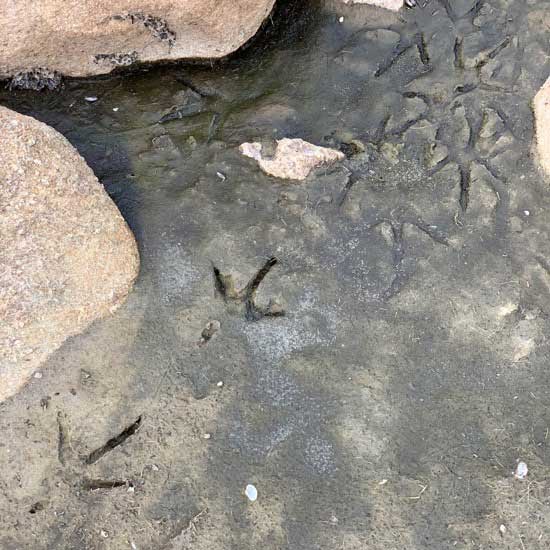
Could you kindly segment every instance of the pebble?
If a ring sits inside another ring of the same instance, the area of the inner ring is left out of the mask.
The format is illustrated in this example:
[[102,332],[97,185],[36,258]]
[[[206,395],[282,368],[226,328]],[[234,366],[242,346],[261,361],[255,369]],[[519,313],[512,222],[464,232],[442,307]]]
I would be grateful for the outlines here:
[[118,112],[119,108],[118,107],[114,107],[112,110],[115,112]]
[[220,172],[216,172],[217,177],[221,179],[223,181],[227,180],[226,179],[226,176],[222,173]]
[[257,500],[258,494],[257,490],[255,486],[251,484],[248,484],[245,490],[245,494],[247,497],[251,502],[255,502]]
[[99,99],[95,96],[87,96],[83,99],[88,102],[95,102]]
[[528,473],[528,467],[526,463],[521,461],[517,464],[517,466],[515,472],[514,477],[519,480],[522,480],[526,478]]
[[499,530],[502,536],[503,535],[505,534],[507,530],[505,526],[506,525],[501,524],[499,528]]
[[339,19],[339,22],[342,23],[344,22],[344,18],[342,15]]
[[203,330],[201,334],[201,340],[203,344],[207,342],[220,330],[221,326],[220,321],[214,320],[208,322]]
[[223,388],[224,383],[223,381],[219,381],[217,384],[217,387],[221,388],[222,386]]
[[34,374],[34,378],[39,379],[41,379],[43,375],[42,374],[41,372],[37,372]]
[[211,438],[211,434],[209,433],[205,433],[204,435],[203,433],[203,438],[207,440]]

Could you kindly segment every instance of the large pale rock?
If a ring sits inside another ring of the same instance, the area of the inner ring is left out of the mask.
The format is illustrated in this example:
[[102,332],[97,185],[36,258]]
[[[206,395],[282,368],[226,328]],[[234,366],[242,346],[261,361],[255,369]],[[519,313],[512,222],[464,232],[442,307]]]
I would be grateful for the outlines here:
[[33,119],[0,107],[0,401],[16,393],[41,363],[69,337],[80,333],[95,320],[114,311],[124,300],[131,288],[138,271],[139,259],[134,238],[118,210],[85,162],[65,138],[51,128]]
[[380,7],[394,11],[398,11],[404,4],[403,0],[343,0],[344,3],[349,4],[347,3],[356,4],[369,4],[375,6]]
[[30,75],[31,82],[41,76],[46,80],[53,78],[52,71],[72,76],[78,76],[108,73],[115,67],[140,62],[181,59],[218,58],[233,52],[254,35],[273,7],[274,0],[35,0],[0,0],[0,27],[3,31],[0,36],[0,77],[18,75],[18,82],[24,84],[27,72],[35,70]]
[[273,158],[263,158],[262,153],[262,145],[256,142],[252,143],[243,143],[240,147],[240,153],[257,161],[261,169],[268,174],[282,179],[304,180],[315,167],[325,164],[330,164],[345,158],[343,153],[333,149],[316,146],[301,139],[294,139],[284,138],[277,141],[277,147]]
[[534,100],[534,109],[536,125],[536,135],[537,155],[541,166],[546,173],[550,176],[550,77],[537,94]]

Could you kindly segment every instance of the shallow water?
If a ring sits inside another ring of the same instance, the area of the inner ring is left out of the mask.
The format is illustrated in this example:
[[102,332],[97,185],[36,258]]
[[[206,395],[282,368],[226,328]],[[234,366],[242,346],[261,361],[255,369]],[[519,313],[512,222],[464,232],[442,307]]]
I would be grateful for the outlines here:
[[[17,398],[0,407],[3,432],[18,434],[0,454],[9,466],[0,486],[8,504],[0,508],[2,548],[183,548],[408,548],[518,548],[547,548],[550,529],[546,480],[550,458],[547,448],[549,282],[545,259],[549,255],[547,187],[532,160],[533,122],[529,102],[550,72],[548,2],[513,0],[432,2],[398,14],[328,0],[281,7],[255,43],[228,61],[207,66],[173,65],[99,79],[68,81],[59,93],[0,92],[2,104],[51,124],[77,146],[121,210],[138,239],[143,267],[135,290],[122,310],[66,344],[50,361],[42,379],[33,381]],[[240,142],[293,136],[344,150],[349,158],[297,185],[270,178],[236,150]],[[271,256],[279,259],[259,288],[256,303],[261,310],[273,299],[285,309],[286,316],[249,320],[243,303],[216,294],[213,266],[243,288]],[[128,441],[89,467],[79,460],[143,415],[142,427]],[[520,457],[529,464],[538,503],[520,504],[524,490],[510,475]],[[82,489],[83,479],[124,480],[135,489]],[[207,344],[199,345],[202,329],[213,319],[222,327]],[[526,339],[535,342],[532,354],[516,364],[514,353]],[[187,102],[187,117],[158,123],[172,108]],[[243,493],[249,482],[258,489],[258,501],[250,505]],[[56,451],[62,429],[67,441],[62,461]],[[502,538],[498,524],[507,524],[510,539]],[[191,530],[189,521],[205,509]],[[28,514],[37,501],[42,512]]]

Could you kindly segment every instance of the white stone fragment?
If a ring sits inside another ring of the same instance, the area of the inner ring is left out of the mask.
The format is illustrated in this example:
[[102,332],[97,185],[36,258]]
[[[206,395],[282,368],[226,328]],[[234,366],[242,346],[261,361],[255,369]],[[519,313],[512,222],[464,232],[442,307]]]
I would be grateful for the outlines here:
[[258,493],[256,488],[253,484],[248,484],[245,489],[245,494],[247,497],[251,502],[255,502],[256,501],[258,497]]
[[403,0],[341,0],[347,4],[368,4],[379,7],[394,11],[397,11],[403,7]]
[[283,179],[304,180],[314,168],[339,161],[344,160],[345,156],[342,152],[333,149],[317,146],[301,139],[294,139],[284,138],[277,141],[277,146],[273,158],[263,158],[262,153],[262,145],[256,142],[252,143],[244,143],[238,148],[242,154],[257,161],[261,169],[268,174]]
[[517,465],[515,472],[514,477],[519,480],[523,480],[527,477],[528,471],[528,467],[526,463],[522,461],[520,461]]

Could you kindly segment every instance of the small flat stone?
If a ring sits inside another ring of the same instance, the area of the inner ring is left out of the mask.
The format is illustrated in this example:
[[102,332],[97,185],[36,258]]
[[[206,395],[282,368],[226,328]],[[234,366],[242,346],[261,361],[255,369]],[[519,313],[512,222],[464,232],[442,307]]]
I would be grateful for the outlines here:
[[258,497],[258,493],[256,488],[253,484],[248,484],[245,489],[245,494],[247,497],[251,502],[255,502],[256,501]]
[[339,151],[314,145],[301,139],[294,139],[284,138],[277,141],[277,147],[273,158],[262,158],[262,145],[256,142],[252,143],[244,143],[238,148],[242,154],[257,161],[261,169],[268,174],[283,179],[304,180],[315,167],[333,163],[345,159],[345,155]]
[[514,475],[515,479],[523,480],[527,477],[528,473],[528,467],[526,463],[522,461],[520,461],[517,465]]

